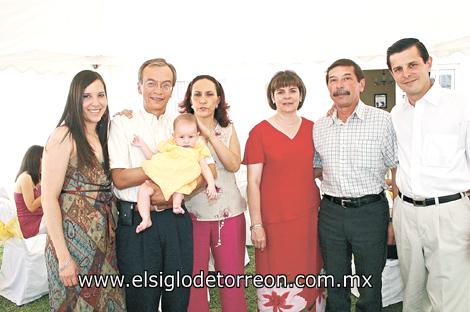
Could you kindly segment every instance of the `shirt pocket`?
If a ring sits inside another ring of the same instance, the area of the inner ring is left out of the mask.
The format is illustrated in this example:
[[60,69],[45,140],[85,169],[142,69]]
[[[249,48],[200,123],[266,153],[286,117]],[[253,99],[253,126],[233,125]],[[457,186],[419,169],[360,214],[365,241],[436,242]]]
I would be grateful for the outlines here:
[[433,167],[439,167],[446,168],[452,166],[452,161],[458,153],[459,143],[459,134],[426,134],[424,138],[423,145],[423,149],[422,160],[424,166]]
[[355,147],[351,156],[352,165],[359,168],[380,168],[382,163],[381,144],[380,140],[376,138],[372,138],[368,139],[361,139],[356,141]]

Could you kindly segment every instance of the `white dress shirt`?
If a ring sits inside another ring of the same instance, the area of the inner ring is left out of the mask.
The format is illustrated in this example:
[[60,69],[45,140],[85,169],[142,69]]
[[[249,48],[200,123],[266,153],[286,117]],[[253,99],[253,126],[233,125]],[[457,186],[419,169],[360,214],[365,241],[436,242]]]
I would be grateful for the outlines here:
[[452,90],[441,88],[438,83],[434,83],[430,90],[412,106],[406,97],[403,103],[397,104],[392,111],[392,119],[397,136],[398,146],[398,157],[399,163],[396,182],[399,189],[404,195],[417,199],[424,197],[434,197],[443,196],[465,191],[470,188],[470,101],[463,94],[459,94]]
[[[143,110],[134,113],[133,117],[119,116],[114,117],[111,123],[109,135],[108,146],[110,161],[110,169],[122,168],[126,169],[131,168],[141,167],[142,162],[146,159],[140,148],[132,145],[131,143],[135,135],[139,135],[146,143],[152,151],[156,152],[157,146],[161,141],[169,139],[172,134],[174,117],[166,113],[158,117]],[[120,190],[114,187],[113,188],[115,194],[119,199],[133,202],[137,202],[137,195],[139,186],[135,186]]]

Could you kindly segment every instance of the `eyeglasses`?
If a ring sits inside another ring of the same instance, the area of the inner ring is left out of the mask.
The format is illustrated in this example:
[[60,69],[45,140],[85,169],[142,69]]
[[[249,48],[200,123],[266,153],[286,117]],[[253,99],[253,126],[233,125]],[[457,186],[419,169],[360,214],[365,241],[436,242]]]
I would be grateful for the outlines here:
[[151,80],[149,80],[144,83],[145,88],[149,89],[160,88],[162,91],[167,92],[171,91],[173,87],[171,83],[166,81],[164,82],[159,82]]

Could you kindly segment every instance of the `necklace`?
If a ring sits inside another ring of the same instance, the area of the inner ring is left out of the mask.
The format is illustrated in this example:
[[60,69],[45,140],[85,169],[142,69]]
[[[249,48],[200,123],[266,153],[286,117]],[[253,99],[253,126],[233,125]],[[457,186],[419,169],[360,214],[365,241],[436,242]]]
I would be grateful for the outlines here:
[[299,123],[300,119],[301,120],[299,116],[296,116],[296,120],[292,121],[285,119],[281,119],[283,118],[278,115],[275,115],[274,118],[275,123],[282,128],[288,128],[297,127]]

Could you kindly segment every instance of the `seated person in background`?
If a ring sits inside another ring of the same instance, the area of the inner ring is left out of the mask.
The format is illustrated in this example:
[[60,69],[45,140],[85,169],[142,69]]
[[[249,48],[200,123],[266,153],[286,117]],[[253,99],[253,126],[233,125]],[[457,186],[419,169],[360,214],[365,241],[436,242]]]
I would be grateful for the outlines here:
[[[166,201],[173,195],[173,212],[176,214],[183,214],[184,210],[182,209],[181,204],[184,198],[184,194],[188,195],[196,188],[197,182],[197,178],[202,174],[208,184],[206,192],[209,199],[214,199],[216,196],[216,191],[214,178],[206,160],[212,156],[206,145],[200,140],[195,116],[191,114],[182,114],[176,118],[173,124],[173,138],[158,145],[158,151],[155,155],[144,141],[140,137],[136,135],[132,144],[140,148],[143,152],[148,160],[143,162],[142,167],[146,175],[151,179],[160,187]],[[154,190],[149,184],[143,183],[139,189],[137,207],[143,221],[137,226],[136,231],[138,233],[153,225],[150,218],[150,198],[153,194]]]
[[26,152],[22,161],[21,166],[16,178],[14,197],[16,205],[19,224],[24,238],[28,238],[37,235],[39,231],[43,213],[41,205],[40,173],[41,167],[41,162],[43,150],[43,146],[33,145]]

